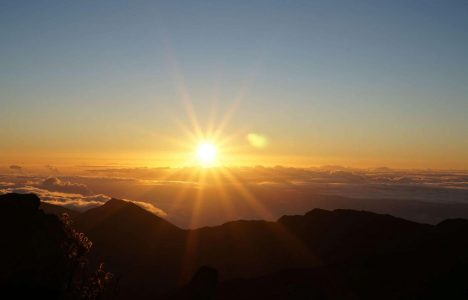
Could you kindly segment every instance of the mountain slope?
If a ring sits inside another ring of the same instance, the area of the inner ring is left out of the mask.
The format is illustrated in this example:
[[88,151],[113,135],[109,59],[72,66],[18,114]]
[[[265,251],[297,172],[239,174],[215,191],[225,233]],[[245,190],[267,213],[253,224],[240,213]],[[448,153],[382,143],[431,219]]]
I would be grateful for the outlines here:
[[[386,267],[394,271],[388,273],[397,276],[395,266],[404,270],[406,262],[409,269],[404,273],[421,277],[420,270],[427,272],[432,267],[439,271],[445,266],[454,266],[454,261],[444,259],[458,253],[456,257],[465,257],[462,251],[468,248],[457,240],[457,235],[468,233],[464,222],[448,221],[438,226],[421,224],[386,215],[361,211],[341,210],[330,211],[315,209],[303,216],[284,216],[276,222],[258,221],[236,221],[213,227],[207,227],[194,230],[183,230],[129,202],[114,199],[102,206],[90,210],[76,217],[76,225],[88,235],[94,243],[93,258],[97,261],[104,261],[112,272],[121,277],[120,284],[122,297],[137,296],[141,298],[150,297],[178,286],[189,281],[191,276],[202,266],[209,266],[218,270],[221,282],[241,277],[251,281],[258,277],[269,283],[270,274],[282,274],[282,270],[303,270],[307,274],[316,272],[316,268],[329,272],[334,280],[347,282],[353,291],[360,288],[371,291],[365,284],[355,283],[349,270],[353,270],[368,282],[385,287],[384,283],[374,280],[374,276],[383,278],[404,290],[399,281],[381,274]],[[428,267],[423,264],[432,257],[438,257]],[[291,271],[291,278],[302,277],[300,272]],[[372,262],[372,267],[365,267],[367,262]],[[242,287],[235,287],[241,292]]]
[[2,269],[0,273],[0,287],[2,298],[9,299],[29,299],[33,298],[58,299],[70,295],[74,287],[71,280],[76,271],[81,255],[86,252],[86,248],[78,238],[54,215],[45,213],[39,208],[41,203],[39,198],[33,194],[11,194],[0,195],[0,235],[2,239],[0,250],[0,265]]
[[[258,221],[233,221],[219,226],[188,230],[183,230],[130,202],[114,199],[105,204],[76,216],[76,226],[85,232],[94,244],[89,259],[93,264],[106,263],[106,269],[112,272],[117,283],[112,296],[123,299],[192,299],[201,295],[223,299],[468,299],[468,220],[460,219],[446,220],[437,225],[420,224],[387,215],[342,209],[331,211],[315,209],[302,216],[284,216],[276,222]],[[54,249],[60,257],[60,244],[56,238],[61,236],[60,222],[57,218],[38,209],[41,204],[36,195],[0,195],[1,221],[6,244],[1,249],[5,276],[16,270],[12,262],[20,263],[26,271],[29,267],[40,268],[39,273],[24,272],[21,283],[34,274],[33,281],[42,284],[42,276],[55,264],[48,258],[52,252],[46,249]]]
[[185,231],[130,202],[116,199],[112,199],[103,205],[89,210],[75,217],[75,226],[86,234],[93,242],[93,247],[91,253],[91,260],[96,263],[104,262],[108,268],[119,280],[122,288],[120,294],[128,296],[134,295],[145,295],[162,289],[166,289],[174,286],[178,279],[179,273],[179,266],[183,253],[185,237]]
[[55,215],[59,217],[63,214],[65,213],[69,215],[69,216],[73,218],[77,216],[80,213],[76,211],[62,206],[50,204],[51,203],[43,202],[41,201],[40,205],[40,209],[41,209],[46,213]]

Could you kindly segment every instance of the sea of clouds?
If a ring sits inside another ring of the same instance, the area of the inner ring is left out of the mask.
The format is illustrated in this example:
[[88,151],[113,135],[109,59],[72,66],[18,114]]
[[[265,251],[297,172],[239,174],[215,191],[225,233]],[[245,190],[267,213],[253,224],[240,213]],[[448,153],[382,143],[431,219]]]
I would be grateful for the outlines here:
[[84,168],[77,173],[63,172],[52,166],[44,166],[42,172],[30,171],[24,167],[17,165],[0,168],[0,193],[35,193],[45,202],[66,207],[78,211],[84,211],[103,204],[112,198],[124,199],[133,202],[141,207],[182,227],[196,227],[214,225],[237,219],[263,219],[274,220],[285,214],[303,214],[316,207],[328,209],[346,208],[367,210],[391,214],[420,222],[435,223],[450,217],[468,217],[468,172],[457,171],[409,170],[395,170],[384,168],[363,170],[332,166],[317,168],[254,167],[201,169],[197,168],[112,168],[108,167]]

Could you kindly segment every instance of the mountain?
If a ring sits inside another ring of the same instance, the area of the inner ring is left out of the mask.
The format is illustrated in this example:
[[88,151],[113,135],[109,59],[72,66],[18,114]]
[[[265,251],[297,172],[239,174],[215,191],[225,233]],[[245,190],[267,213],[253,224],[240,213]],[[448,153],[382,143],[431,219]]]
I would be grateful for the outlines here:
[[34,194],[11,194],[0,195],[0,235],[2,239],[2,244],[0,248],[0,265],[2,269],[0,273],[0,285],[1,297],[5,299],[39,298],[50,299],[55,299],[70,295],[73,289],[71,283],[82,255],[86,250],[81,242],[65,224],[54,215],[47,214],[40,210],[40,199]]
[[[254,299],[468,299],[468,220],[459,219],[447,220],[435,226],[418,224],[389,216],[344,210],[328,211],[315,210],[303,216],[283,217],[278,221],[287,223],[288,229],[306,237],[306,243],[312,248],[326,261],[323,265],[312,268],[290,268],[253,278],[234,279],[222,282],[218,286],[216,299],[237,299],[241,298]],[[320,226],[322,232],[310,230],[315,226]]]
[[86,234],[93,242],[93,247],[90,254],[90,259],[95,263],[104,262],[111,272],[118,278],[122,294],[127,296],[146,295],[159,291],[174,287],[178,281],[180,265],[184,247],[186,232],[170,223],[130,202],[115,199],[111,199],[103,205],[89,210],[75,217],[75,226]]
[[133,232],[142,228],[146,228],[149,230],[153,229],[156,231],[146,232],[144,234],[151,234],[162,235],[169,234],[171,235],[182,230],[161,218],[143,209],[131,202],[117,199],[111,199],[103,205],[86,211],[77,216],[76,221],[76,225],[85,231],[94,234],[98,234],[107,228],[105,227],[110,225],[114,226],[117,225],[117,227],[113,227],[113,230],[119,230]]
[[[407,292],[407,287],[397,278],[403,278],[421,285],[425,274],[436,276],[446,267],[453,268],[467,256],[461,252],[468,249],[464,238],[468,231],[464,220],[448,220],[437,226],[416,223],[392,216],[360,211],[339,209],[332,211],[315,209],[302,216],[284,216],[276,222],[258,221],[233,221],[219,226],[188,230],[181,229],[129,202],[114,199],[101,207],[93,209],[78,216],[76,225],[95,242],[94,258],[106,262],[110,270],[121,276],[120,285],[123,298],[129,295],[152,296],[189,282],[192,275],[203,266],[213,267],[219,272],[220,286],[218,298],[235,299],[231,295],[238,295],[237,299],[254,292],[269,294],[268,290],[275,290],[280,294],[286,292],[280,288],[294,287],[293,282],[302,282],[308,286],[316,286],[318,295],[332,295],[341,291],[340,298],[347,296],[347,289],[372,299],[379,291],[370,287],[370,282],[381,288],[388,288],[389,296],[392,284],[397,295]],[[352,287],[343,290],[322,284],[324,271],[336,282],[344,282]],[[256,288],[258,282],[263,282],[265,290],[261,292],[260,285]],[[352,276],[362,276],[365,281],[357,280]],[[375,278],[385,278],[387,285]],[[421,293],[421,289],[415,288],[416,294]],[[323,292],[327,286],[332,290]],[[310,285],[313,278],[316,285]],[[445,258],[453,256],[455,260]]]
[[68,215],[73,218],[75,217],[80,213],[76,211],[62,206],[50,204],[51,203],[43,202],[41,200],[40,206],[39,208],[43,210],[46,213],[55,215],[59,217],[63,215],[64,213],[68,214]]
[[[94,261],[103,261],[116,276],[122,276],[121,284],[122,290],[143,295],[174,288],[182,283],[187,282],[199,267],[206,265],[212,265],[220,269],[221,279],[242,276],[246,274],[258,275],[290,266],[313,265],[317,263],[303,247],[274,222],[256,221],[240,221],[227,223],[218,227],[208,227],[195,230],[183,230],[152,214],[132,203],[116,199],[112,199],[102,206],[86,211],[75,218],[76,227],[87,234],[94,244],[91,254]],[[132,288],[138,285],[138,289]]]
[[[344,209],[332,210],[315,209],[303,215],[283,216],[275,222],[239,220],[212,227],[206,227],[193,230],[183,230],[130,202],[113,199],[103,205],[75,216],[75,226],[89,237],[94,244],[88,258],[92,264],[105,263],[106,269],[114,274],[115,282],[112,297],[123,299],[468,299],[468,220],[460,219],[445,220],[437,225],[421,224],[387,215]],[[31,227],[33,220],[25,209],[21,221]],[[19,202],[9,201],[9,206],[24,205]],[[39,203],[35,200],[34,204],[37,210]],[[24,246],[16,243],[13,248]]]
[[383,253],[402,251],[407,251],[416,247],[420,241],[430,234],[432,226],[413,222],[391,216],[361,211],[339,209],[332,211],[320,209],[315,209],[302,216],[284,216],[278,220],[287,230],[297,237],[325,261],[331,263]]

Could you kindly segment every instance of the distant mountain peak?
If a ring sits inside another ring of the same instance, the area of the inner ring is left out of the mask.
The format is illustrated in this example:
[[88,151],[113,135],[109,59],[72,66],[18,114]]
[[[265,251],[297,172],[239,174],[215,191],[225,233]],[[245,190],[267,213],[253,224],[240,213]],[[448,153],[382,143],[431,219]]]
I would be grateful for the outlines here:
[[468,220],[466,219],[454,218],[456,219],[448,219],[441,222],[436,226],[439,230],[450,231],[457,231],[461,229],[463,229],[468,230]]
[[85,230],[89,230],[90,228],[108,225],[116,229],[119,225],[127,231],[131,231],[133,227],[136,233],[142,230],[147,230],[151,228],[162,227],[175,230],[180,230],[178,227],[158,216],[134,203],[130,201],[113,198],[102,205],[91,209],[79,215],[76,219],[77,226]]
[[36,195],[31,193],[29,194],[8,193],[0,196],[0,208],[4,209],[5,208],[18,210],[33,211],[37,211],[41,203],[39,197]]
[[131,205],[137,206],[129,201],[113,198],[107,201],[107,202],[103,204],[103,206],[108,207],[123,207]]

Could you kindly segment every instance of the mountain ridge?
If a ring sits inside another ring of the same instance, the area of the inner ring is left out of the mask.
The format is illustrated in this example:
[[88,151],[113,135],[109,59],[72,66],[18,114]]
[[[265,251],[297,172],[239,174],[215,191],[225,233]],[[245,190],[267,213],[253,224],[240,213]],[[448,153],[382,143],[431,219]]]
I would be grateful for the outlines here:
[[[218,226],[206,227],[190,230],[182,229],[128,201],[114,199],[101,206],[89,210],[75,217],[75,226],[87,235],[93,243],[89,258],[92,263],[98,264],[102,262],[119,280],[119,299],[147,298],[190,299],[189,295],[202,286],[213,288],[213,282],[220,280],[215,299],[256,298],[280,296],[284,298],[300,299],[399,299],[404,296],[414,299],[439,299],[446,293],[453,299],[464,299],[468,292],[463,282],[468,281],[468,238],[468,219],[448,219],[436,225],[422,224],[391,216],[364,211],[341,209],[332,210],[314,209],[303,215],[283,216],[276,221],[250,220],[231,221]],[[41,201],[35,196],[19,196],[10,197],[30,197],[37,207]],[[207,278],[209,285],[203,285],[203,278]],[[190,280],[193,274],[198,274],[196,279]],[[335,282],[329,286],[328,281]]]

